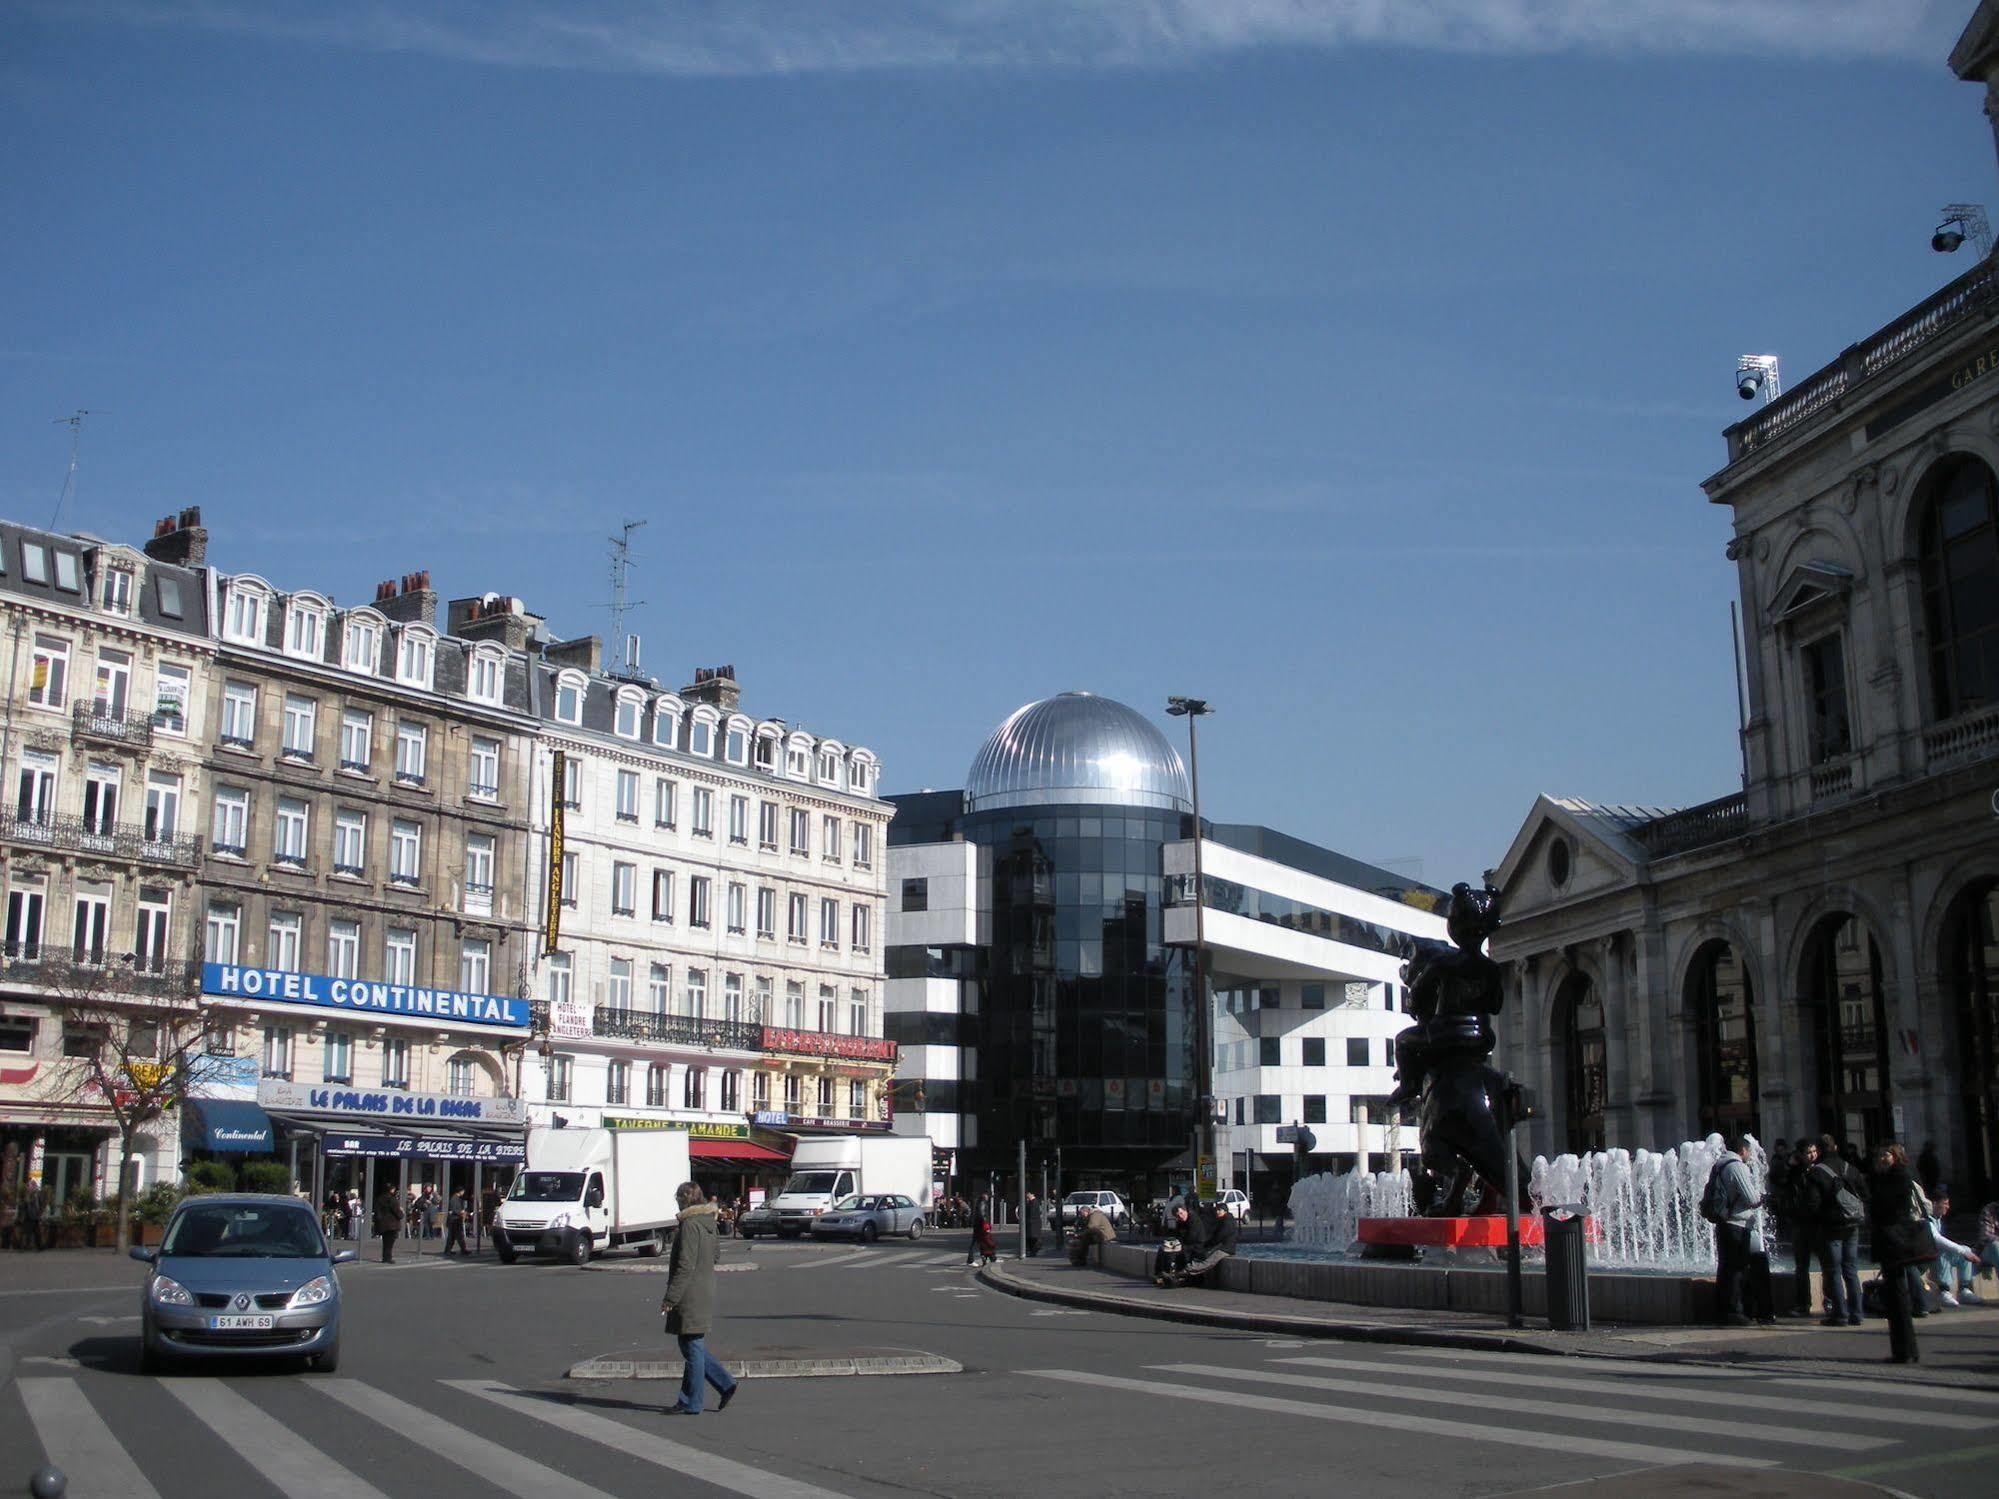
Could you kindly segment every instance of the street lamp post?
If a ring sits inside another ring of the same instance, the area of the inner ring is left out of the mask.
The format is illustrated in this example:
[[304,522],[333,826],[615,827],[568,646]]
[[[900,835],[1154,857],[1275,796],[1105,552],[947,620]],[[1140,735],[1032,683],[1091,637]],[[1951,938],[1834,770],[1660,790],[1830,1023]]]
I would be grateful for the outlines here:
[[1205,894],[1202,855],[1202,828],[1199,797],[1197,719],[1214,711],[1204,699],[1170,695],[1166,710],[1170,716],[1184,717],[1188,720],[1190,786],[1192,798],[1195,935],[1193,978],[1196,1001],[1196,1119],[1193,1134],[1193,1195],[1198,1196],[1201,1159],[1214,1156],[1214,1125],[1212,1097],[1212,1045],[1209,1032],[1210,1008],[1206,982],[1204,915]]

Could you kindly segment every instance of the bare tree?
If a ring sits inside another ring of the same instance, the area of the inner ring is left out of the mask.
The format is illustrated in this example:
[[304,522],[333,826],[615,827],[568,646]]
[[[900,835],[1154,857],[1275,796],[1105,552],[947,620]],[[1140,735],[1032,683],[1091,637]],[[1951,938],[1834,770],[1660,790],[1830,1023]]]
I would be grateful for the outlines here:
[[118,1134],[117,1247],[122,1254],[130,1244],[134,1137],[145,1127],[182,1105],[205,1060],[205,1038],[214,1010],[194,988],[192,964],[133,957],[93,961],[45,951],[33,969],[42,990],[39,1000],[53,1011],[62,1031],[63,1059],[45,1074],[42,1095],[50,1103],[107,1111]]

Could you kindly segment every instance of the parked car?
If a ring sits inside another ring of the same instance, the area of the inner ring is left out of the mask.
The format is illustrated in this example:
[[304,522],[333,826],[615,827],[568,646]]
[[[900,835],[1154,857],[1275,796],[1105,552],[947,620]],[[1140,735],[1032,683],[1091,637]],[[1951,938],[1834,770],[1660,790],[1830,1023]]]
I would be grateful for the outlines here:
[[334,1372],[339,1358],[341,1300],[336,1267],[357,1258],[352,1250],[332,1251],[310,1204],[285,1195],[204,1195],[183,1201],[173,1213],[158,1249],[132,1248],[131,1256],[151,1266],[142,1291],[142,1367],[151,1372],[169,1360],[222,1360],[272,1354],[299,1355],[318,1372]]
[[776,1236],[778,1229],[778,1217],[767,1202],[753,1207],[739,1217],[736,1224],[736,1235],[743,1239],[753,1239],[760,1236]]
[[869,1243],[885,1235],[906,1234],[910,1240],[920,1239],[926,1226],[923,1211],[913,1198],[902,1194],[854,1194],[841,1199],[813,1220],[812,1231],[814,1238],[852,1237]]
[[1245,1220],[1249,1214],[1251,1204],[1247,1194],[1241,1190],[1231,1188],[1223,1191],[1216,1200],[1226,1207],[1231,1216],[1240,1221]]
[[1128,1203],[1115,1192],[1107,1190],[1081,1190],[1072,1192],[1063,1198],[1060,1210],[1061,1222],[1065,1225],[1074,1224],[1093,1210],[1100,1209],[1110,1218],[1114,1227],[1121,1231],[1128,1229],[1131,1222],[1131,1211]]

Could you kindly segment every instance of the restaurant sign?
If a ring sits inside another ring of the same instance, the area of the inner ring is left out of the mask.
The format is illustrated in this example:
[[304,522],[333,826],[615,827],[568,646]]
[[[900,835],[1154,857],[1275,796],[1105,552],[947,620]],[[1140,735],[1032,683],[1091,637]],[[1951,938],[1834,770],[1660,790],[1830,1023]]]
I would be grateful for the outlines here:
[[447,989],[206,962],[202,967],[202,992],[221,998],[329,1007],[368,1014],[527,1029],[530,1019],[527,1000]]
[[652,1116],[629,1116],[605,1114],[602,1119],[602,1127],[612,1129],[655,1130],[681,1130],[694,1139],[713,1139],[742,1140],[750,1138],[749,1125],[741,1123],[706,1121],[688,1121]]
[[427,1137],[329,1135],[324,1138],[324,1149],[327,1155],[409,1159],[448,1162],[522,1162],[525,1158],[525,1145],[519,1142],[485,1139],[443,1139]]
[[856,1060],[893,1062],[896,1057],[896,1043],[887,1039],[765,1026],[762,1030],[762,1047],[764,1051],[842,1058]]
[[266,1078],[258,1085],[257,1102],[268,1110],[343,1114],[365,1117],[459,1123],[518,1125],[526,1121],[525,1105],[514,1099],[442,1094],[411,1093],[400,1089],[364,1089],[306,1084]]

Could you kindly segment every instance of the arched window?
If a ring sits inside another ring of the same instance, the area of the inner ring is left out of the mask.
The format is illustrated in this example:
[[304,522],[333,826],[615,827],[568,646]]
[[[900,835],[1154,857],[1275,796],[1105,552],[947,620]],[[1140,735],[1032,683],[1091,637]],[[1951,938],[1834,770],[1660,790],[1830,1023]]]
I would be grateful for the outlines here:
[[1999,701],[1999,489],[1988,466],[1969,457],[1956,460],[1933,481],[1922,514],[1919,546],[1934,716],[1945,720]]
[[1758,1080],[1752,986],[1748,970],[1730,944],[1719,940],[1706,946],[1696,957],[1688,978],[1687,1003],[1695,1022],[1698,1083],[1698,1113],[1700,1134],[1742,1132],[1761,1135],[1758,1111]]
[[1960,1042],[1959,1061],[1964,1130],[1969,1154],[1963,1166],[1976,1190],[1964,1200],[1987,1200],[1999,1186],[1999,881],[1986,881],[1965,891],[1955,903],[1944,937],[1945,984],[1958,1017]]
[[1563,984],[1558,994],[1556,1010],[1561,1045],[1566,1137],[1564,1149],[1576,1154],[1606,1148],[1604,1116],[1607,1086],[1607,1060],[1602,1002],[1588,976],[1573,973]]
[[1805,994],[1813,1010],[1820,1129],[1868,1148],[1893,1136],[1882,957],[1872,936],[1854,915],[1841,914],[1827,918],[1813,935],[1806,957]]

